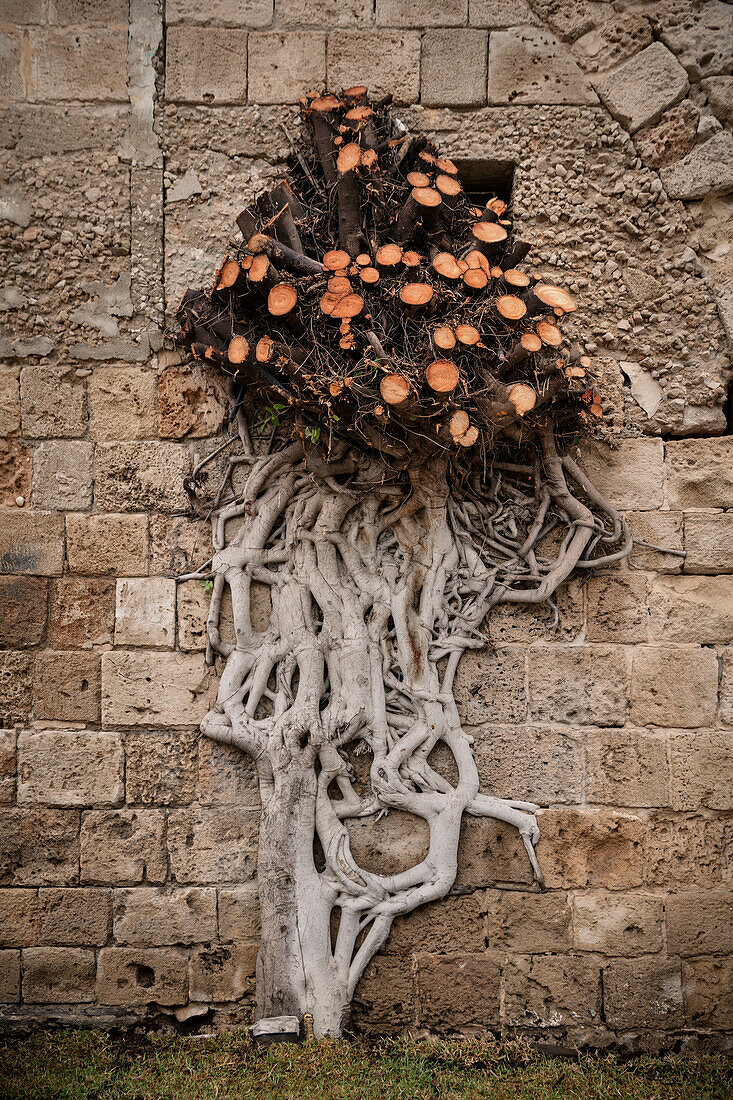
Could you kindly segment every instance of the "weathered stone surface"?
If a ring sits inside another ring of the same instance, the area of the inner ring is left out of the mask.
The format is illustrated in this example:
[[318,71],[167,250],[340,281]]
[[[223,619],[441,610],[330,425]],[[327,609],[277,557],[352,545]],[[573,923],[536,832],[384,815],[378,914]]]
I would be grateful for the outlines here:
[[641,819],[630,814],[600,810],[562,810],[543,811],[539,817],[541,837],[537,847],[538,858],[543,869],[548,889],[599,887],[613,890],[642,885],[644,880],[642,867],[646,827]]
[[421,51],[421,86],[420,99],[422,103],[431,106],[481,106],[485,104],[487,93],[487,61],[488,39],[485,31],[470,29],[456,29],[448,31],[429,30],[423,35]]
[[188,958],[185,950],[171,947],[156,949],[108,947],[100,951],[98,961],[97,986],[97,998],[101,1004],[141,1004],[153,1002],[164,1005],[184,1004],[187,999]]
[[68,722],[98,722],[100,715],[100,657],[89,652],[60,652],[44,651],[36,656],[33,692],[33,710],[35,719],[49,719]]
[[3,365],[0,369],[0,436],[7,437],[20,431],[20,371],[17,366]]
[[150,515],[150,569],[152,573],[171,576],[195,569],[211,554],[211,537],[209,524],[202,520],[162,515]]
[[665,902],[668,947],[669,953],[682,956],[692,956],[708,954],[733,955],[733,894],[700,893],[672,895]]
[[528,653],[528,673],[531,716],[536,720],[551,722],[563,721],[585,725],[622,725],[625,719],[628,692],[625,653],[621,647],[595,645],[589,647],[533,646]]
[[111,898],[110,891],[105,889],[76,887],[71,889],[42,888],[39,892],[38,902],[39,912],[39,942],[43,944],[71,946],[105,945],[112,930]]
[[720,717],[722,722],[733,727],[733,647],[727,647],[723,650],[722,671],[720,690]]
[[601,982],[599,965],[584,957],[566,956],[520,956],[513,956],[503,973],[504,999],[504,1022],[512,1026],[553,1027],[582,1023],[590,1023],[598,1018],[601,1008]]
[[86,404],[84,384],[76,375],[72,367],[45,366],[26,366],[21,374],[22,433],[28,439],[69,438],[82,436],[86,429]]
[[657,953],[662,950],[664,909],[662,898],[633,895],[596,894],[592,895],[576,895],[573,900],[573,936],[576,950],[626,957]]
[[83,509],[91,506],[93,493],[93,444],[83,441],[50,441],[39,444],[33,452],[33,504],[37,508],[60,510]]
[[683,159],[662,169],[660,175],[665,189],[670,198],[676,198],[685,200],[702,199],[716,195],[725,195],[733,190],[733,135],[728,131],[720,131],[707,141],[691,150]]
[[613,575],[603,574],[590,578],[586,589],[587,609],[587,636],[589,641],[632,642],[646,641],[648,632],[648,582],[646,577],[630,573]]
[[159,810],[95,810],[83,813],[80,838],[81,860],[81,880],[85,883],[108,885],[120,885],[144,881],[158,883],[165,880],[167,873],[167,863],[165,851],[165,815]]
[[138,888],[115,890],[113,903],[114,935],[116,943],[145,946],[160,946],[199,943],[215,940],[217,933],[216,892],[213,888],[204,889],[190,888],[171,890],[164,888],[136,887]]
[[708,513],[696,513],[692,512],[685,515],[685,549],[687,553],[684,563],[684,573],[701,574],[733,573],[733,513],[728,512]]
[[522,840],[515,829],[493,820],[464,817],[459,842],[456,884],[483,887],[507,885],[529,887],[533,884],[533,875]]
[[646,958],[635,960],[619,960],[609,963],[604,972],[604,1004],[606,1020],[611,1027],[619,1028],[640,1027],[665,1029],[682,1026],[683,1021],[683,1010],[681,976],[679,963],[661,958]]
[[91,515],[75,514],[66,516],[67,552],[69,567],[76,574],[114,574],[133,575],[146,574],[148,570],[148,521],[146,515]]
[[183,484],[190,462],[188,452],[179,444],[167,442],[124,442],[98,445],[96,451],[96,483],[95,502],[98,508],[108,511],[132,512],[150,510],[168,512],[185,511],[188,506]]
[[116,364],[110,367],[104,366],[95,369],[88,382],[89,418],[89,428],[92,438],[99,441],[148,439],[157,433],[157,397],[155,372],[144,367],[132,365]]
[[643,50],[623,63],[608,76],[595,81],[595,87],[604,103],[614,117],[631,133],[658,120],[664,110],[678,103],[686,95],[689,85],[685,71],[669,50],[661,42],[654,42]]
[[597,729],[587,731],[585,741],[586,796],[590,803],[630,807],[659,807],[669,805],[669,774],[666,739],[663,735],[655,732],[624,727],[623,729]]
[[161,577],[146,577],[116,581],[115,645],[149,646],[172,648],[175,641],[175,619],[176,585],[174,580]]
[[127,6],[124,0],[104,0],[100,3],[96,0],[54,0],[53,4],[49,6],[49,22],[58,25],[76,25],[90,24],[96,26],[110,24],[125,24],[128,16]]
[[255,32],[249,35],[248,50],[248,94],[250,102],[263,104],[286,103],[295,103],[301,95],[323,86],[326,78],[326,37],[322,32],[295,30],[287,32]]
[[327,55],[328,80],[331,87],[349,87],[360,81],[366,84],[374,95],[393,93],[395,104],[415,103],[419,96],[419,71],[420,35],[416,32],[338,30],[329,35]]
[[79,838],[79,820],[77,811],[42,807],[8,808],[0,809],[0,885],[29,886],[40,885],[69,885],[78,880]]
[[536,25],[539,21],[527,0],[471,0],[469,7],[469,21],[472,26],[500,29],[517,26]]
[[38,921],[39,911],[37,890],[10,888],[0,890],[0,947],[23,947],[35,945],[38,939]]
[[478,891],[470,895],[444,898],[436,902],[420,908],[403,917],[398,917],[395,921],[384,949],[388,954],[406,955],[416,951],[440,952],[484,952],[486,945],[486,899],[483,891]]
[[706,819],[698,815],[669,815],[659,811],[650,817],[644,837],[644,883],[650,887],[658,886],[688,891],[692,885],[707,888],[730,881],[730,865],[733,858],[733,827],[730,821],[720,817]]
[[255,770],[251,758],[240,750],[219,744],[203,737],[198,742],[199,778],[198,788],[199,800],[203,805],[231,805],[258,808],[260,804],[258,784]]
[[20,952],[11,950],[0,950],[0,1003],[14,1003],[20,1001]]
[[164,805],[187,804],[193,800],[196,785],[198,733],[194,731],[155,730],[138,733],[129,733],[125,740],[126,763],[125,768],[126,796],[128,804],[151,804]]
[[697,810],[701,808],[724,810],[733,809],[733,731],[703,729],[692,732],[673,732],[670,737],[671,789],[671,805],[675,810]]
[[49,622],[49,643],[54,649],[83,648],[111,642],[114,624],[115,588],[114,581],[89,577],[64,576],[53,580],[51,584]]
[[176,26],[169,29],[166,40],[166,96],[171,102],[192,103],[245,103],[247,96],[247,35],[245,31],[211,27]]
[[549,32],[531,27],[522,27],[504,31],[495,31],[491,34],[489,47],[488,104],[594,104],[598,102],[596,95],[567,49]]
[[3,34],[0,38],[0,92],[4,101],[25,100],[25,90],[22,72],[22,40],[19,34]]
[[709,649],[691,646],[679,647],[660,646],[651,648],[637,646],[632,657],[630,720],[635,724],[691,728],[714,723],[717,695],[718,665],[715,653]]
[[666,443],[667,485],[670,507],[686,509],[728,508],[733,497],[733,436],[715,439],[692,439]]
[[581,36],[575,43],[574,51],[582,66],[589,72],[605,72],[615,67],[649,45],[653,39],[649,22],[641,15],[634,12],[620,12]]
[[595,23],[594,5],[585,0],[534,0],[534,6],[537,14],[545,22],[562,38],[572,41],[588,31]]
[[667,642],[695,642],[704,644],[733,641],[733,587],[727,577],[691,576],[666,576],[656,578],[652,581],[650,599],[650,630],[652,639]]
[[662,442],[656,439],[623,439],[615,450],[603,444],[590,444],[585,451],[582,464],[584,470],[595,486],[615,507],[622,509],[650,510],[660,508],[663,503],[664,469],[664,450]]
[[[209,0],[204,8],[195,0],[168,0],[166,7],[166,23],[171,26],[178,23],[195,24],[212,22],[217,27],[239,26],[256,27],[268,25],[272,18],[272,0]],[[278,15],[282,17],[280,9],[284,6],[281,0]],[[315,0],[316,8],[323,6]],[[310,0],[300,0],[307,5]],[[348,4],[343,5],[348,9]]]
[[217,905],[219,937],[223,942],[236,942],[257,940],[260,934],[260,917],[259,902],[256,883],[249,883],[244,885],[219,888]]
[[662,39],[677,56],[693,81],[698,81],[703,77],[729,73],[733,65],[733,16],[729,4],[714,0],[693,4],[672,0],[653,12],[653,18]]
[[200,656],[152,651],[113,651],[102,656],[102,712],[104,726],[158,726],[178,728],[186,725],[198,726],[208,709],[209,672]]
[[571,912],[568,898],[559,892],[542,894],[508,891],[498,895],[492,890],[488,895],[488,945],[492,951],[562,953],[571,950]]
[[176,606],[179,648],[188,652],[204,652],[207,645],[207,620],[212,594],[198,581],[192,580],[177,585]]
[[390,27],[426,29],[435,26],[447,26],[456,27],[466,24],[468,17],[468,0],[443,0],[439,3],[434,0],[417,0],[408,7],[399,0],[376,0],[376,16],[378,25]]
[[679,573],[682,569],[683,557],[641,546],[641,542],[674,550],[683,551],[683,513],[677,512],[630,511],[626,513],[625,518],[635,542],[630,556],[627,560],[631,569],[651,570],[660,573]]
[[471,725],[487,721],[519,722],[526,718],[527,708],[525,685],[525,656],[523,650],[502,647],[497,649],[469,650],[461,658],[455,680],[454,692],[462,722]]
[[701,86],[708,98],[708,103],[719,120],[728,126],[733,125],[733,76],[719,76],[703,80]]
[[258,830],[258,816],[255,812],[236,808],[216,808],[192,807],[173,811],[168,818],[167,835],[171,874],[178,883],[244,882],[252,878],[255,872]]
[[363,819],[353,819],[346,822],[352,853],[357,863],[367,871],[391,874],[407,869],[426,857],[429,845],[429,832],[424,821],[401,811],[391,811],[388,816],[377,821],[367,821]]
[[700,115],[699,109],[688,98],[665,112],[655,124],[641,128],[635,135],[635,143],[644,162],[651,168],[661,168],[680,160],[695,146]]
[[550,726],[523,725],[519,726],[483,726],[471,731],[475,739],[474,748],[482,790],[489,790],[498,797],[517,798],[520,790],[522,798],[544,804],[556,802],[569,803],[582,801],[582,754],[580,741],[573,729]]
[[216,390],[212,382],[203,377],[193,373],[189,366],[171,366],[160,374],[158,381],[159,421],[158,430],[161,438],[176,439],[215,436],[222,427],[226,408],[224,395]]
[[61,574],[63,570],[64,554],[64,520],[62,516],[54,514],[23,511],[2,511],[0,515],[0,573],[28,573],[48,576]]
[[499,604],[492,611],[486,623],[489,636],[495,645],[540,641],[575,641],[582,632],[584,623],[584,594],[582,584],[576,579],[562,586],[556,594],[558,621],[554,626],[554,611],[546,605],[521,605]]
[[690,1026],[720,1029],[730,1029],[733,1022],[733,959],[702,958],[694,960],[684,960],[682,967],[682,979],[687,1021]]
[[1,576],[0,581],[0,645],[4,648],[23,648],[36,645],[43,640],[46,626],[48,598],[47,594],[48,582],[37,578],[16,576]]
[[377,955],[369,963],[356,988],[353,1005],[352,1019],[357,1028],[368,1033],[393,1034],[414,1021],[414,984],[411,961],[405,958],[388,957]]
[[32,698],[32,681],[33,655],[21,652],[0,652],[0,725],[10,726],[27,721],[31,712]]
[[22,992],[24,1001],[28,1003],[84,1003],[94,1000],[95,978],[95,951],[76,948],[54,947],[32,947],[24,949],[22,954],[23,972]]
[[21,732],[18,743],[18,802],[44,803],[49,805],[64,806],[115,805],[124,799],[124,784],[123,780],[124,754],[120,736],[112,733],[68,732],[45,730]]
[[7,729],[0,729],[0,805],[9,805],[15,801],[16,785],[16,731]]
[[255,987],[255,972],[258,944],[254,942],[249,944],[229,945],[220,945],[199,949],[193,953],[190,961],[189,992],[191,1001],[209,1002],[236,1001],[253,992]]
[[14,439],[0,439],[0,508],[13,508],[22,507],[29,502],[31,494],[31,455],[29,450]]
[[100,28],[86,29],[77,27],[72,30],[62,31],[50,28],[34,30],[30,33],[31,63],[31,92],[28,99],[41,101],[70,100],[122,101],[126,96],[127,74],[127,36],[124,27],[109,30]]
[[472,954],[462,952],[446,954],[421,953],[417,957],[417,1001],[420,1024],[425,1027],[454,1031],[464,1027],[484,1028],[498,1024],[500,1007],[499,994],[500,971],[496,961],[486,954]]

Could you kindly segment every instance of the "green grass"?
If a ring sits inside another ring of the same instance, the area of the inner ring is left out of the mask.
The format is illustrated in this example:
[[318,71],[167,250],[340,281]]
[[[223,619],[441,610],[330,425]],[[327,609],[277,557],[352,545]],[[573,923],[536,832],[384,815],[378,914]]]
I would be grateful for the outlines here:
[[549,1057],[520,1042],[438,1041],[384,1041],[377,1044],[326,1042],[276,1047],[265,1053],[255,1049],[241,1031],[206,1040],[158,1035],[121,1039],[90,1031],[39,1032],[29,1038],[0,1045],[0,1097],[4,1100],[285,1100],[304,1097],[331,1100],[424,1100],[435,1098],[505,1100],[552,1100],[562,1098],[617,1100],[722,1100],[733,1095],[733,1063],[722,1055],[714,1053],[639,1057],[625,1062],[612,1055],[588,1055],[565,1059]]

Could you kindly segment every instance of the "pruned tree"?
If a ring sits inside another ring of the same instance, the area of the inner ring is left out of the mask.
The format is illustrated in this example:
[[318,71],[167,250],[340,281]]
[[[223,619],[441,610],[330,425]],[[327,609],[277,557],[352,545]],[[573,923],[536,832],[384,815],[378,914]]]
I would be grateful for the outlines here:
[[[252,756],[262,801],[258,863],[262,934],[257,973],[257,1017],[313,1013],[316,1035],[340,1035],[358,979],[399,916],[445,896],[454,884],[463,814],[495,818],[518,829],[539,885],[537,805],[481,791],[470,737],[461,726],[452,686],[462,653],[487,644],[483,626],[494,605],[548,603],[571,574],[617,561],[631,549],[627,527],[566,452],[565,445],[603,413],[588,359],[565,343],[557,321],[577,306],[566,289],[545,283],[525,262],[531,247],[516,236],[506,201],[495,197],[479,208],[464,194],[456,166],[392,117],[389,98],[371,102],[364,87],[306,99],[301,104],[305,136],[294,147],[290,173],[237,218],[243,239],[222,262],[210,291],[187,291],[178,310],[181,340],[197,358],[229,375],[232,437],[199,466],[187,487],[196,511],[212,519],[214,555],[194,576],[213,582],[208,628],[209,659],[222,659],[218,700],[203,722],[205,735]],[[422,861],[395,875],[364,868],[352,855],[348,823],[396,810],[421,817],[429,829],[429,847]],[[250,596],[256,582],[270,590],[269,624],[253,627]],[[218,489],[206,496],[204,466],[230,454]],[[225,641],[219,626],[225,589],[231,592],[235,636]]]

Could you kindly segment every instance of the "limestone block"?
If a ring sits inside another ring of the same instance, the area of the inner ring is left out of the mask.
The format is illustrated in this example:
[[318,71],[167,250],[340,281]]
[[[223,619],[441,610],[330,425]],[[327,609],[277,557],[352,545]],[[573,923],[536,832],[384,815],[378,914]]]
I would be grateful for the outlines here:
[[587,605],[587,636],[589,641],[628,642],[647,641],[649,616],[648,599],[648,582],[646,577],[629,573],[612,575],[604,574],[594,576],[589,579],[586,591]]
[[219,807],[211,809],[193,806],[189,808],[174,810],[169,816],[167,834],[171,873],[176,882],[185,883],[245,882],[255,875],[258,831],[258,815],[253,811]]
[[43,102],[63,100],[124,101],[127,93],[127,39],[126,28],[109,29],[88,29],[77,27],[72,30],[38,29],[30,32],[31,67],[29,99]]
[[684,960],[682,967],[682,980],[688,1026],[718,1029],[730,1029],[733,1024],[733,959],[702,958],[693,960]]
[[65,576],[53,580],[50,593],[49,630],[49,644],[56,649],[78,649],[111,642],[114,625],[115,597],[115,581],[89,577]]
[[718,119],[725,124],[729,126],[733,124],[733,76],[716,76],[702,81],[701,87],[707,96],[709,104]]
[[539,21],[527,0],[471,0],[469,7],[469,21],[472,26],[484,27],[496,29],[537,24]]
[[608,964],[604,971],[604,1004],[606,1021],[612,1028],[652,1028],[667,1029],[681,1026],[683,1022],[682,988],[680,966],[678,962],[657,957],[629,960],[617,960]]
[[626,513],[625,518],[635,542],[631,555],[627,560],[631,569],[649,570],[659,573],[679,573],[682,569],[683,557],[641,546],[640,541],[674,550],[683,550],[683,513],[664,511],[631,511]]
[[145,577],[117,580],[116,588],[115,645],[150,646],[172,648],[175,641],[175,611],[176,585],[174,580],[161,577]]
[[517,830],[493,820],[464,817],[459,842],[456,884],[474,887],[502,886],[506,885],[528,887],[533,884],[533,875],[525,849]]
[[668,642],[695,642],[706,644],[733,641],[733,586],[727,576],[662,576],[652,580],[650,599],[650,635],[653,640]]
[[612,505],[623,510],[634,509],[643,511],[660,508],[663,503],[664,469],[664,448],[660,439],[624,439],[614,450],[605,444],[594,443],[586,448],[582,462],[584,470],[596,488]]
[[89,425],[91,438],[99,441],[148,439],[157,434],[157,401],[155,372],[142,366],[115,364],[96,368],[88,381]]
[[[272,19],[272,0],[209,0],[204,7],[196,0],[166,0],[166,22],[169,26],[181,23],[212,23],[217,27],[259,27],[268,25]],[[280,1],[278,9],[283,6]]]
[[109,890],[78,887],[71,889],[42,888],[39,892],[39,941],[43,944],[71,946],[105,945],[112,930],[111,898]]
[[[423,35],[421,51],[421,83],[420,102],[426,105],[436,106],[477,107],[486,104],[488,39],[486,32],[476,29],[456,29],[449,31],[428,31]],[[402,10],[411,10],[409,5]]]
[[221,104],[226,103],[245,104],[247,96],[247,31],[210,27],[176,26],[169,28],[166,39],[166,97],[171,102]]
[[661,898],[636,895],[595,894],[591,895],[576,895],[573,899],[573,920],[574,942],[576,950],[626,957],[657,953],[661,951],[663,943],[663,924],[664,906]]
[[492,951],[565,953],[571,949],[571,913],[568,897],[556,892],[542,894],[507,891],[498,895],[492,890],[488,895],[488,945]]
[[367,966],[356,988],[354,996],[352,1016],[354,1024],[359,1030],[380,1035],[398,1033],[406,1026],[414,1022],[415,995],[411,960],[407,958],[388,957],[376,955]]
[[48,441],[38,445],[33,454],[33,502],[36,507],[57,510],[84,509],[91,507],[93,492],[93,444],[83,441]]
[[185,651],[204,652],[207,645],[207,620],[212,594],[198,581],[194,580],[178,584],[176,597],[177,603],[178,647]]
[[620,647],[595,645],[586,647],[536,646],[531,648],[528,655],[530,710],[533,720],[549,722],[563,721],[583,725],[622,725],[625,719],[628,694],[625,651]]
[[254,991],[258,944],[254,942],[249,944],[229,945],[221,944],[206,948],[199,948],[192,954],[190,964],[189,993],[192,1002],[227,1001],[237,1001]]
[[0,36],[0,93],[4,102],[19,101],[25,100],[26,94],[22,70],[22,37],[16,33],[5,33]]
[[132,804],[150,804],[165,805],[186,804],[193,800],[196,784],[196,760],[198,733],[194,731],[155,730],[128,734],[125,740],[126,763],[125,772],[127,803]]
[[10,805],[15,801],[16,785],[16,731],[7,729],[0,729],[0,805]]
[[398,811],[390,811],[389,815],[377,821],[360,819],[346,821],[352,853],[357,863],[366,870],[378,873],[394,874],[413,866],[427,856],[429,844],[429,832],[424,821],[412,815]]
[[70,885],[78,880],[79,840],[79,819],[77,811],[42,807],[10,807],[0,809],[0,885],[29,886],[40,885]]
[[9,726],[28,721],[31,710],[33,656],[24,652],[0,651],[0,725]]
[[225,395],[215,389],[214,385],[198,372],[194,373],[190,366],[173,366],[163,370],[158,379],[159,426],[158,433],[162,438],[177,439],[215,436],[221,429],[226,409]]
[[725,724],[733,726],[733,647],[727,647],[723,650],[722,673],[720,688],[720,718]]
[[39,578],[20,576],[0,576],[0,645],[4,648],[24,648],[36,645],[43,639],[46,627],[48,594],[48,582]]
[[659,174],[668,197],[686,200],[702,199],[716,195],[725,195],[733,191],[733,134],[723,129],[711,137],[707,141],[691,150],[683,159],[662,169]]
[[114,890],[114,938],[118,944],[163,946],[167,945],[201,943],[217,939],[216,893],[214,889],[187,888],[174,890],[151,887]]
[[178,948],[138,948],[108,947],[99,952],[97,980],[97,998],[101,1004],[122,1005],[134,1005],[154,1002],[163,1005],[176,1005],[185,1003],[187,999],[188,958],[185,950]]
[[661,812],[650,817],[644,838],[644,883],[648,886],[687,890],[696,885],[706,889],[729,881],[731,861],[733,857],[733,829],[731,822],[721,817],[706,819],[698,815],[679,816]]
[[573,41],[590,30],[596,21],[594,9],[594,5],[586,0],[534,0],[535,8],[538,16],[546,23],[562,38]]
[[195,569],[211,554],[211,536],[209,524],[202,520],[185,517],[161,515],[150,515],[150,569],[153,573],[171,576]]
[[733,731],[703,730],[685,732],[673,732],[670,737],[671,789],[671,805],[674,810],[698,810],[702,808],[724,810],[733,809]]
[[133,651],[115,651],[106,653],[102,656],[102,702],[103,724],[110,727],[152,726],[173,727],[198,726],[208,710],[209,672],[201,657],[173,652]]
[[198,743],[199,778],[198,789],[200,802],[205,805],[233,805],[256,808],[260,803],[258,783],[253,763],[250,757],[238,749],[216,743],[203,736]]
[[0,889],[0,946],[8,948],[34,946],[38,941],[38,930],[39,910],[37,890],[13,888]]
[[686,99],[664,112],[656,123],[643,127],[637,131],[634,140],[640,155],[647,166],[651,168],[661,168],[680,160],[695,146],[697,139],[697,130],[700,117],[700,110],[690,99]]
[[105,511],[133,512],[151,510],[170,512],[186,510],[189,504],[182,484],[190,465],[189,453],[182,445],[168,442],[123,442],[110,444],[98,444],[96,452],[96,484],[95,503],[98,508]]
[[256,883],[249,883],[239,886],[223,887],[218,889],[217,910],[218,914],[219,938],[224,942],[236,942],[258,940],[260,933],[260,911]]
[[702,439],[689,439],[666,443],[667,485],[670,507],[688,509],[729,508],[733,498],[733,437]]
[[21,373],[21,402],[23,435],[30,439],[59,438],[70,438],[82,436],[86,429],[86,402],[83,380],[77,378],[73,367],[45,366],[26,366]]
[[491,33],[489,46],[488,99],[489,105],[508,104],[536,104],[541,105],[570,104],[581,105],[598,103],[597,97],[567,48],[553,34],[530,26]]
[[646,827],[642,819],[626,813],[601,810],[562,810],[541,811],[539,818],[541,837],[537,847],[537,855],[549,889],[598,887],[613,890],[643,885],[643,845],[646,835]]
[[49,22],[58,25],[71,25],[90,24],[95,25],[126,24],[128,16],[128,6],[125,0],[53,0],[49,12]]
[[122,740],[118,734],[81,731],[68,732],[53,730],[23,731],[18,739],[18,803],[42,803],[59,806],[116,805],[124,799],[123,767],[124,759]]
[[512,1026],[552,1027],[591,1023],[599,1018],[601,1009],[601,978],[599,965],[583,956],[513,956],[503,972],[504,1003],[503,1008],[504,1023]]
[[80,839],[81,859],[81,880],[85,883],[105,885],[121,885],[140,882],[159,883],[166,879],[167,865],[165,850],[165,815],[159,810],[94,810],[83,813]]
[[671,895],[665,902],[668,948],[670,953],[683,956],[694,956],[708,954],[730,955],[733,951],[733,894],[706,892]]
[[20,371],[18,366],[4,365],[0,367],[0,436],[6,437],[20,432]]
[[250,102],[260,104],[295,103],[300,96],[324,86],[326,73],[326,37],[322,32],[295,30],[287,32],[254,32],[249,36],[248,51],[248,94]]
[[94,1000],[95,982],[95,954],[93,950],[59,947],[31,947],[23,950],[22,957],[23,978],[22,987],[23,998],[26,1003],[53,1004],[74,1003],[87,1003]]
[[631,133],[656,121],[666,109],[680,102],[687,93],[689,86],[685,71],[669,50],[661,42],[654,42],[639,53],[627,60],[607,76],[595,82],[596,90],[611,113]]
[[468,20],[468,0],[416,0],[408,5],[399,0],[376,0],[376,17],[378,25],[387,27],[414,28],[421,30],[428,28],[444,26],[459,27],[466,24]]
[[468,895],[444,898],[396,919],[384,948],[388,954],[403,955],[424,951],[432,953],[451,952],[482,953],[486,948],[486,899],[483,890]]
[[525,685],[525,656],[523,650],[503,647],[498,649],[468,650],[461,658],[456,676],[454,692],[462,723],[474,725],[486,722],[521,722],[526,718],[527,708]]
[[729,73],[733,67],[733,15],[729,4],[716,0],[705,0],[704,3],[694,5],[677,3],[662,5],[659,10],[654,12],[654,21],[662,39],[676,55],[687,71],[691,80],[696,82],[705,77]]
[[583,585],[576,579],[562,586],[555,596],[559,622],[554,626],[554,611],[546,605],[529,605],[499,604],[493,609],[487,621],[489,636],[495,645],[540,641],[574,641],[581,635],[584,626]]
[[[277,9],[277,18],[279,25],[301,29],[306,26],[327,27],[347,26],[352,27],[372,24],[373,4],[372,0],[278,0]],[[265,25],[270,22],[269,17],[259,25],[249,21],[248,26]]]
[[621,729],[608,729],[588,730],[585,739],[585,771],[587,788],[586,795],[588,802],[629,807],[658,807],[670,805],[666,737],[656,732],[625,727]]
[[538,726],[530,724],[519,726],[483,726],[472,731],[475,741],[474,748],[482,789],[503,798],[519,798],[544,804],[556,802],[573,803],[582,801],[582,754],[580,740],[573,729],[551,726]]
[[0,1003],[14,1003],[20,1001],[20,952],[11,950],[0,950]]
[[47,576],[62,574],[64,559],[64,518],[55,514],[24,511],[2,511],[0,515],[0,573],[28,573]]
[[718,665],[716,654],[709,649],[691,646],[665,647],[636,647],[632,659],[630,720],[635,724],[690,728],[714,724],[717,697]]
[[74,514],[66,516],[67,555],[70,571],[80,574],[112,574],[135,575],[146,574],[148,570],[148,520],[146,515],[97,514],[93,515]]
[[684,572],[694,574],[716,574],[733,572],[733,512],[707,513],[692,513],[685,513],[684,539],[687,555],[684,561]]
[[0,508],[14,509],[28,504],[31,494],[31,452],[15,439],[0,439]]
[[462,952],[445,954],[421,953],[417,955],[417,1007],[421,1026],[431,1028],[454,1031],[462,1027],[471,1026],[484,1028],[498,1025],[500,1009],[500,969],[495,960],[485,954],[473,954]]
[[68,722],[98,722],[100,715],[100,657],[93,653],[64,651],[60,652],[44,651],[36,656],[33,695],[34,718],[39,719],[49,719]]
[[574,52],[583,67],[590,72],[606,72],[630,58],[649,45],[652,41],[652,34],[649,22],[641,15],[634,12],[621,12],[584,34],[575,43]]
[[393,92],[395,104],[415,103],[419,97],[419,74],[420,36],[418,32],[338,30],[329,35],[327,57],[329,87],[349,87],[359,82],[366,84],[375,96]]

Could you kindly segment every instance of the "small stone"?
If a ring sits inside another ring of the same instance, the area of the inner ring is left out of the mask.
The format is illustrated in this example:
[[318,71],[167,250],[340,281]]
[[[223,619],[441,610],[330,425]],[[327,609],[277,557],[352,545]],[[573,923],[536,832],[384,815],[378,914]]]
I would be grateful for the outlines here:
[[661,170],[660,175],[668,197],[686,200],[701,199],[717,195],[725,195],[733,190],[733,134],[726,130],[716,134],[703,144],[695,147],[681,160]]

